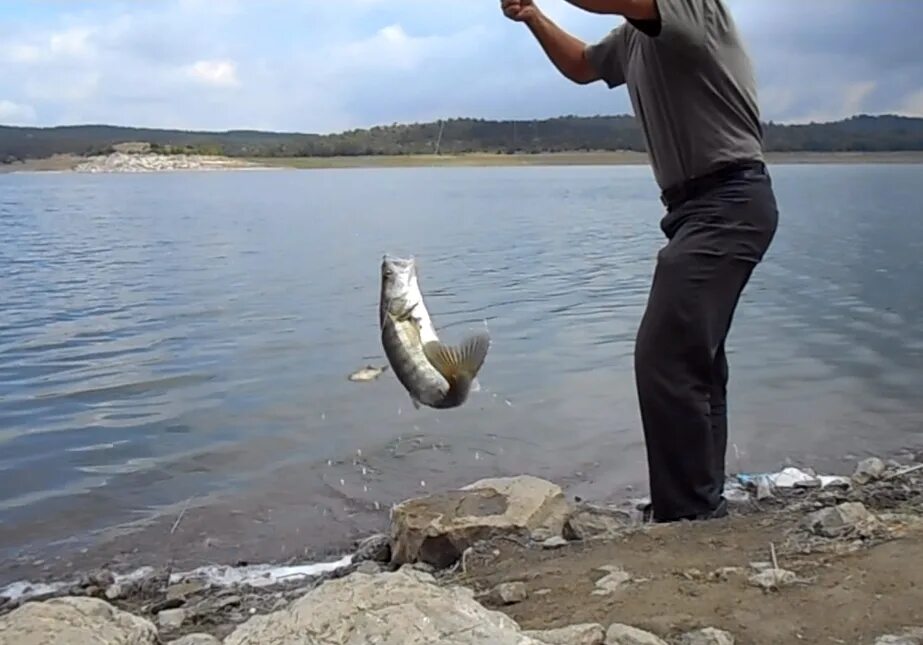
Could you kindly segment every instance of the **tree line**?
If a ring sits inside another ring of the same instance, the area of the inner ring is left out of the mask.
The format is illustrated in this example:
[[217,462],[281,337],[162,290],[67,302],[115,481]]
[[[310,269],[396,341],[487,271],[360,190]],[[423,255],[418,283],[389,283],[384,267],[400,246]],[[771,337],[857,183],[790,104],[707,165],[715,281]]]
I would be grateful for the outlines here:
[[[39,128],[0,126],[0,162],[44,158],[57,154],[91,155],[109,153],[120,143],[137,141],[150,143],[152,150],[170,154],[180,153],[213,154],[235,157],[312,157],[380,155],[490,153],[501,154],[585,151],[646,151],[645,140],[636,120],[631,115],[586,117],[566,116],[540,120],[501,121],[469,118],[458,118],[426,123],[394,124],[324,135],[315,134],[237,130],[216,132],[151,129],[98,125]],[[844,120],[822,123],[790,124],[764,123],[766,149],[770,151],[829,152],[852,151],[923,151],[923,119],[890,115],[880,116],[859,115]]]

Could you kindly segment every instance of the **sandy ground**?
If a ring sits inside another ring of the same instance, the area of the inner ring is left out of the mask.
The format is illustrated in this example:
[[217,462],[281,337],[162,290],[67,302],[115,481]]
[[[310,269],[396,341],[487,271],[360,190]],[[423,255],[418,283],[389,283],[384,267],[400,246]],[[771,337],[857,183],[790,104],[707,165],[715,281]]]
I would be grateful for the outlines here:
[[[454,155],[351,156],[322,158],[318,157],[268,158],[250,159],[250,161],[271,166],[307,169],[342,168],[434,167],[445,166],[477,167],[602,165],[649,165],[649,158],[643,153],[626,151],[622,152],[575,152],[524,154],[498,154],[478,153]],[[771,164],[806,164],[923,163],[923,152],[884,152],[880,153],[769,153],[766,160]]]
[[[702,523],[649,526],[612,541],[574,543],[557,550],[526,549],[509,542],[498,545],[493,553],[471,560],[464,582],[483,592],[501,582],[524,581],[530,596],[518,605],[496,606],[528,629],[547,629],[585,622],[624,623],[648,630],[668,640],[683,631],[711,626],[732,632],[738,645],[775,645],[785,643],[872,643],[884,633],[900,633],[906,626],[923,626],[923,522],[920,517],[923,495],[918,483],[908,488],[900,501],[889,495],[862,494],[862,499],[873,513],[903,512],[912,514],[900,519],[882,516],[891,534],[868,540],[804,540],[798,526],[808,509],[778,509]],[[796,572],[800,582],[778,590],[766,591],[749,583],[753,563],[771,561],[771,548],[775,548],[779,567]],[[598,567],[620,565],[633,579],[612,595],[593,595],[596,581],[608,574]]]

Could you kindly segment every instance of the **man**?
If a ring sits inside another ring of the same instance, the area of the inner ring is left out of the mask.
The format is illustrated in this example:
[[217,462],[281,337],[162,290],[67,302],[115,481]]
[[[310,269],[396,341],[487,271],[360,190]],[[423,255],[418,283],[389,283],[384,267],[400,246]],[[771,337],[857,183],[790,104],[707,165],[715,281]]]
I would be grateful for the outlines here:
[[728,515],[724,489],[727,438],[726,387],[729,374],[724,345],[741,292],[775,236],[778,214],[771,182],[763,163],[762,134],[752,68],[734,22],[723,0],[568,0],[572,5],[593,13],[622,15],[626,20],[597,43],[589,45],[562,30],[530,0],[500,0],[507,18],[526,24],[559,72],[580,85],[602,80],[611,88],[626,84],[636,116],[642,126],[655,179],[661,189],[666,213],[659,224],[668,241],[658,254],[648,303],[635,342],[635,375],[646,444],[651,493],[646,515],[657,522],[710,519]]

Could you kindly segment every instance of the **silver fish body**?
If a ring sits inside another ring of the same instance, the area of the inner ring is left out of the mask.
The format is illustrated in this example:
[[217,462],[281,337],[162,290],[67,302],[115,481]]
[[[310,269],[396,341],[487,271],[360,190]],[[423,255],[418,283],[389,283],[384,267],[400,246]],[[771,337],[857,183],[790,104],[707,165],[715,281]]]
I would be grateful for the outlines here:
[[489,346],[489,336],[485,333],[473,335],[457,347],[446,346],[439,340],[420,290],[415,260],[391,257],[384,255],[381,266],[381,288],[379,308],[379,318],[382,346],[396,377],[408,392],[415,407],[423,405],[438,409],[458,407],[466,401],[486,356]]

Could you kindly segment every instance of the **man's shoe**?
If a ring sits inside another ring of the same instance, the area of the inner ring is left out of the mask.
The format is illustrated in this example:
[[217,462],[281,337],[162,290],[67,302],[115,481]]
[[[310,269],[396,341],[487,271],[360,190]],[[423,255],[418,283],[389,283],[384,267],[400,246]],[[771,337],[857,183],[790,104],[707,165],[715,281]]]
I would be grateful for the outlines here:
[[657,520],[653,518],[653,504],[649,502],[638,507],[642,514],[642,522],[647,523],[667,523],[677,521],[704,521],[724,518],[728,516],[729,512],[726,498],[722,497],[717,507],[711,511],[696,515],[685,517],[681,517],[674,520]]
[[726,498],[722,497],[717,507],[713,510],[707,513],[701,514],[692,518],[694,520],[707,520],[720,519],[728,516],[729,512]]

